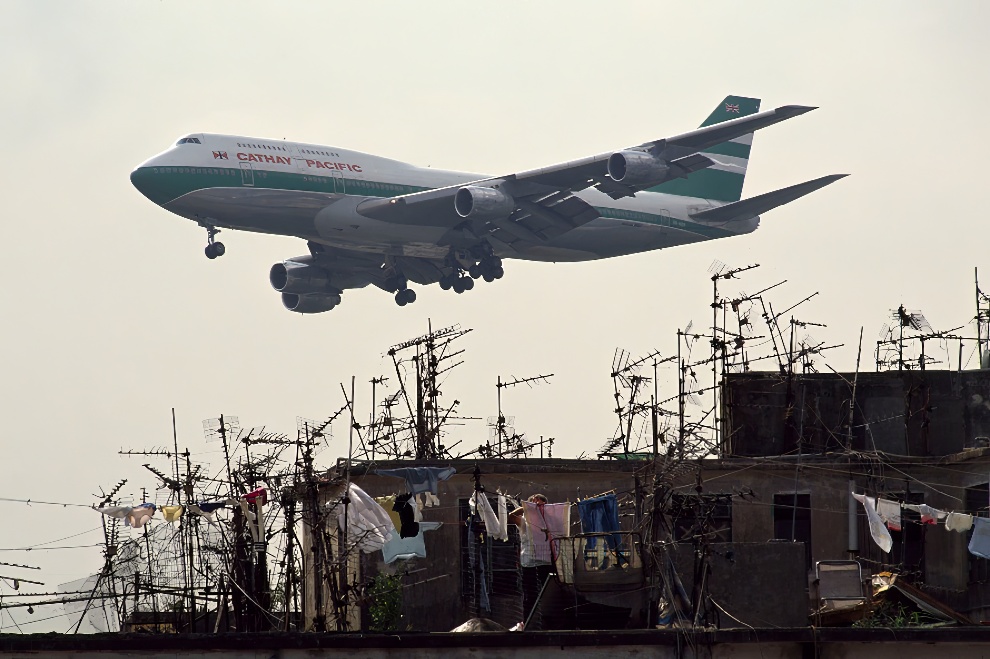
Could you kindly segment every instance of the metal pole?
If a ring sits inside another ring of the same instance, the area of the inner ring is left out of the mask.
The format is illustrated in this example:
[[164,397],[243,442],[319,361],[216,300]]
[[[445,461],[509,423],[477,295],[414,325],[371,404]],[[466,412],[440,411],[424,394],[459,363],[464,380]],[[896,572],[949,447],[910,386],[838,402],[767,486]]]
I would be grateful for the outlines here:
[[855,479],[850,479],[848,483],[847,521],[848,523],[848,550],[851,560],[859,551],[858,531],[857,516],[857,502],[852,496],[855,490],[856,483]]
[[857,352],[856,370],[854,376],[849,407],[847,438],[847,442],[846,451],[852,451],[853,428],[855,405],[856,395],[856,391],[860,366],[861,351],[862,347],[863,326],[861,326],[858,351]]
[[678,330],[678,382],[679,392],[678,396],[679,418],[678,451],[679,459],[683,461],[685,452],[684,441],[685,443],[684,420],[684,365],[681,356],[681,340],[682,332]]

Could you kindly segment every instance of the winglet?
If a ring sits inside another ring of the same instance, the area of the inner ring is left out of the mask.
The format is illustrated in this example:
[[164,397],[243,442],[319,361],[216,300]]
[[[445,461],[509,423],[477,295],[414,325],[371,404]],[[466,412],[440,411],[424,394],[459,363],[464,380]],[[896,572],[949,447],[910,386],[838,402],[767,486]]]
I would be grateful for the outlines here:
[[788,118],[800,115],[818,109],[818,106],[785,105],[774,109],[774,113],[784,116]]

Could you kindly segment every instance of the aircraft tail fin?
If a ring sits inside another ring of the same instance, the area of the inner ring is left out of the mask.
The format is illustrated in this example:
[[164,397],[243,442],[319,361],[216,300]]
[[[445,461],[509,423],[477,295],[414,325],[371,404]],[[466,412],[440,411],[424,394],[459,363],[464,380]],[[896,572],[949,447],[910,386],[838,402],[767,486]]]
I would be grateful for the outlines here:
[[837,174],[823,177],[746,199],[696,213],[691,215],[692,219],[710,222],[724,222],[748,220],[774,208],[788,203],[826,186],[848,175]]
[[[714,165],[691,174],[687,178],[677,179],[649,188],[648,191],[728,202],[738,201],[742,195],[742,190],[752,143],[753,133],[749,133],[706,149],[700,153],[714,161]],[[757,113],[760,107],[760,99],[729,95],[725,98],[699,127],[704,127]]]

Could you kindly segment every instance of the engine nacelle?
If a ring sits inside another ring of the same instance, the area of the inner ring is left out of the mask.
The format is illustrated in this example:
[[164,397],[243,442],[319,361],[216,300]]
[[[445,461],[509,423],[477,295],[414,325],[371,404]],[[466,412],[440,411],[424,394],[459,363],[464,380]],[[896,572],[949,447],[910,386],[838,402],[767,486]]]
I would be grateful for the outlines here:
[[316,294],[301,295],[282,292],[282,302],[286,309],[302,314],[319,313],[331,310],[341,302],[341,296],[337,294],[324,295]]
[[330,274],[322,268],[299,260],[291,260],[273,265],[270,271],[270,282],[275,290],[284,293],[301,295],[319,293],[328,294],[337,293],[330,286]]
[[516,203],[512,197],[494,188],[475,186],[466,186],[459,189],[455,194],[454,201],[455,210],[460,217],[471,219],[484,220],[508,217],[513,211]]
[[666,162],[646,152],[628,150],[614,153],[609,157],[607,165],[608,173],[613,180],[629,185],[642,185],[657,184],[665,180],[669,172],[669,168]]

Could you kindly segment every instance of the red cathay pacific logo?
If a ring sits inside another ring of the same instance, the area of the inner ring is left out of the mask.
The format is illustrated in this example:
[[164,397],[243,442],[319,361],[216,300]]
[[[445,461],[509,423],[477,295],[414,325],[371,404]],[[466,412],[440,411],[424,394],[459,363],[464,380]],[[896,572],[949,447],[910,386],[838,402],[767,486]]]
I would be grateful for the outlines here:
[[212,151],[214,159],[217,159],[228,160],[228,157],[227,152],[219,151]]

